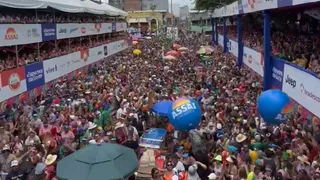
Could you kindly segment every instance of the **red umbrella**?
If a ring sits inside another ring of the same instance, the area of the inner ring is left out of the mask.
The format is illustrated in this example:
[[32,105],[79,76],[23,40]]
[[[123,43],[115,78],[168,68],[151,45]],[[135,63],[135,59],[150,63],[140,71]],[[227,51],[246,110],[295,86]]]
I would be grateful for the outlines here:
[[173,47],[172,45],[173,49],[177,49],[181,47],[179,44],[173,44]]
[[165,54],[166,56],[169,55],[175,56],[179,54],[177,51],[172,50],[170,51],[169,51]]

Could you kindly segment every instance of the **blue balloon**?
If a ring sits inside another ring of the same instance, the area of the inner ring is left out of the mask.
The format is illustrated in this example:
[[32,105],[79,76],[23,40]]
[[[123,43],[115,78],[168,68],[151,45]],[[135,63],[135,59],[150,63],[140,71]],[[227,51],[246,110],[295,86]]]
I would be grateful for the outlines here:
[[191,99],[185,98],[180,98],[176,100],[175,100],[172,105],[169,109],[168,115],[169,121],[174,128],[175,129],[181,131],[189,131],[189,130],[197,128],[201,120],[201,111],[198,103],[195,101]]
[[286,116],[294,111],[293,105],[288,95],[285,93],[279,90],[268,90],[261,93],[257,100],[257,108],[258,112],[263,119],[267,124],[278,125],[284,123],[286,119]]

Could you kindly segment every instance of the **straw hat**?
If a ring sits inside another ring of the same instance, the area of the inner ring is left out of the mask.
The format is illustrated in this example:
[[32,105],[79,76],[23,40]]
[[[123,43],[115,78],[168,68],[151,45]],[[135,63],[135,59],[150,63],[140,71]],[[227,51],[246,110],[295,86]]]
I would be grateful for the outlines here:
[[45,164],[48,166],[52,164],[56,161],[57,157],[57,155],[54,155],[50,154],[46,157]]
[[302,162],[307,164],[310,165],[310,162],[308,161],[308,157],[304,155],[300,156],[298,156],[297,159]]
[[247,138],[248,137],[243,134],[238,134],[236,137],[236,142],[241,143],[247,139]]

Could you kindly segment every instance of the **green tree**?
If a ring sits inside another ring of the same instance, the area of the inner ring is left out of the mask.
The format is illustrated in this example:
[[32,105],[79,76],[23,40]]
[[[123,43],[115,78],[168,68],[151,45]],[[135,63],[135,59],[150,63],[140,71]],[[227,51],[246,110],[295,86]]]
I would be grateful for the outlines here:
[[223,6],[234,2],[238,0],[195,0],[195,9],[198,10],[204,10],[208,11],[213,10],[217,8],[219,8]]

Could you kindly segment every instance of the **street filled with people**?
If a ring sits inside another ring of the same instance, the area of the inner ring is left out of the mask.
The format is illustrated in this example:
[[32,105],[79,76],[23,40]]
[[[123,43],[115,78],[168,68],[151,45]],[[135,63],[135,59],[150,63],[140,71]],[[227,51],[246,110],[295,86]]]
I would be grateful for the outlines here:
[[[320,125],[308,122],[297,113],[293,114],[281,126],[271,126],[262,121],[257,112],[256,101],[261,92],[262,84],[260,77],[245,67],[237,67],[235,57],[228,53],[222,53],[221,47],[215,45],[209,46],[211,38],[201,34],[192,34],[188,36],[181,34],[179,40],[173,41],[164,37],[138,38],[129,49],[105,59],[98,65],[92,65],[87,72],[80,72],[70,82],[67,78],[57,81],[46,93],[25,102],[8,106],[0,119],[0,147],[2,151],[0,156],[1,180],[32,179],[56,180],[57,162],[80,149],[84,148],[90,144],[115,143],[132,148],[139,159],[149,150],[138,145],[142,134],[151,128],[165,128],[166,132],[163,145],[154,152],[165,159],[162,165],[156,166],[149,172],[154,180],[164,179],[205,180],[320,180],[320,170],[319,146],[320,140]],[[196,100],[201,107],[201,121],[197,128],[188,132],[179,132],[172,127],[166,117],[161,117],[149,110],[154,103],[164,100],[174,100],[185,97]],[[214,49],[210,54],[202,55],[196,52],[201,48]],[[178,52],[170,59],[165,59],[163,54],[171,50]],[[183,51],[179,51],[175,46],[185,47]],[[140,53],[133,53],[133,49],[139,49]]]

